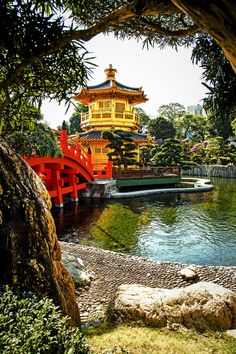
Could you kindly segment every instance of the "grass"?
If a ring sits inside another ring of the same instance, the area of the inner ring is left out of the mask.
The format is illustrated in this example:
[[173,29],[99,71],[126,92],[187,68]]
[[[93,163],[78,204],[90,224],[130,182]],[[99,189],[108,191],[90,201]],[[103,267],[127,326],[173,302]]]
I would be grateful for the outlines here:
[[206,354],[210,353],[219,354],[236,354],[236,339],[223,332],[214,332],[210,331],[201,333],[191,330],[182,330],[176,331],[164,329],[141,327],[137,327],[121,325],[117,327],[104,327],[87,329],[86,333],[87,339],[93,351],[98,354],[100,353],[113,354],[127,354],[125,353],[134,354]]

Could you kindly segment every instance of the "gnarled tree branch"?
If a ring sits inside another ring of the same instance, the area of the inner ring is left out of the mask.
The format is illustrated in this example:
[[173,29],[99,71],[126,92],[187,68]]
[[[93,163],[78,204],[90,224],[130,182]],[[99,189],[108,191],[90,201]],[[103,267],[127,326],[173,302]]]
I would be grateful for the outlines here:
[[187,0],[172,0],[172,3],[177,6],[180,10],[192,19],[199,27],[203,29],[214,38],[224,51],[225,55],[231,63],[234,70],[236,73],[236,4],[234,1],[226,0],[220,0],[216,1],[212,0],[204,1],[206,0],[192,0],[191,2]]
[[169,30],[165,28],[164,28],[159,24],[154,23],[145,19],[146,18],[141,18],[140,20],[148,29],[150,31],[153,33],[161,34],[172,37],[172,38],[176,39],[184,36],[191,35],[192,35],[198,32],[199,31],[199,27],[196,25],[195,24],[186,28],[177,30]]
[[88,41],[97,35],[97,34],[102,33],[115,26],[121,21],[131,18],[133,18],[141,15],[146,16],[150,16],[160,14],[172,14],[176,12],[181,12],[170,1],[166,1],[162,0],[158,1],[144,1],[136,0],[121,7],[120,7],[101,19],[95,24],[89,28],[80,30],[71,30],[64,33],[62,37],[53,42],[51,46],[36,55],[29,57],[24,60],[13,70],[9,73],[5,80],[0,83],[0,88],[11,85],[20,76],[22,72],[26,67],[31,65],[37,60],[39,60],[46,56],[55,52],[64,46],[68,43],[74,40],[79,41]]

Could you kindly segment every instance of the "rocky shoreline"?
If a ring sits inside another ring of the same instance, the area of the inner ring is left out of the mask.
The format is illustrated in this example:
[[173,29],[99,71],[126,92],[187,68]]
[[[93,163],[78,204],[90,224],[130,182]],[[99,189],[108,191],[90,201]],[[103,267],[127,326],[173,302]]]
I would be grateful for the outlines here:
[[[88,324],[99,325],[104,319],[107,307],[110,300],[119,285],[136,283],[146,286],[171,289],[175,287],[184,287],[190,285],[193,281],[183,279],[180,273],[181,269],[185,268],[187,264],[155,261],[99,249],[92,247],[87,247],[72,243],[61,242],[61,249],[82,259],[86,268],[94,276],[90,286],[87,286],[78,293],[78,300],[80,308],[81,318],[81,323]],[[212,266],[202,266],[194,265],[197,272],[198,278],[193,282],[200,281],[210,281],[236,292],[236,267]]]

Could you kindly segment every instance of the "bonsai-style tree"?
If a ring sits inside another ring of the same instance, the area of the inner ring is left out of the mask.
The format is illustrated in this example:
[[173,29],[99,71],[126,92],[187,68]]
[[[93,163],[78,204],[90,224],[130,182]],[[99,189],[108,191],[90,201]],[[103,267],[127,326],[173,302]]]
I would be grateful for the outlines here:
[[172,122],[162,117],[158,117],[154,119],[151,119],[148,126],[148,132],[154,137],[156,141],[160,140],[164,141],[165,139],[172,138],[176,135],[176,130]]
[[226,165],[229,163],[235,163],[236,160],[235,147],[225,143],[223,138],[221,137],[215,137],[207,140],[207,143],[205,149],[206,156],[205,157],[203,163],[208,164],[219,164]]
[[130,165],[135,165],[137,164],[137,160],[135,158],[137,154],[135,151],[137,148],[136,144],[134,143],[130,133],[131,132],[119,130],[115,130],[113,131],[103,131],[102,134],[102,138],[110,141],[110,143],[106,145],[106,148],[108,148],[112,151],[107,154],[111,159],[114,165],[118,166],[122,166],[122,164],[125,168]]
[[161,145],[152,159],[152,163],[155,165],[167,166],[176,165],[181,163],[181,154],[182,150],[181,145],[179,140],[172,138],[173,139],[170,138],[165,140],[165,142]]
[[151,145],[147,145],[149,146],[141,146],[139,150],[140,150],[140,161],[145,165],[143,166],[148,166],[146,165],[151,164],[151,159],[153,156],[153,146]]

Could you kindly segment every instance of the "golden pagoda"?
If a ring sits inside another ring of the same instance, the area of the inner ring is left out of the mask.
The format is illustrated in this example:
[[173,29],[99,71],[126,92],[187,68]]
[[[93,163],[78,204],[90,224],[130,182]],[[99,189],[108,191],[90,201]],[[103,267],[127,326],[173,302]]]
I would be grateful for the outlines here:
[[79,134],[79,142],[88,152],[88,148],[91,151],[92,163],[104,163],[108,161],[107,153],[110,151],[105,147],[108,143],[107,139],[102,139],[102,131],[107,130],[124,130],[130,132],[135,144],[137,145],[137,152],[139,152],[139,146],[146,145],[151,143],[146,134],[138,133],[140,126],[140,117],[135,111],[135,106],[148,100],[141,87],[140,88],[130,87],[120,83],[115,78],[116,70],[110,63],[109,68],[104,70],[106,76],[106,80],[98,85],[83,87],[80,92],[75,94],[74,100],[88,106],[88,113],[82,113],[81,120],[81,127],[84,132]]

